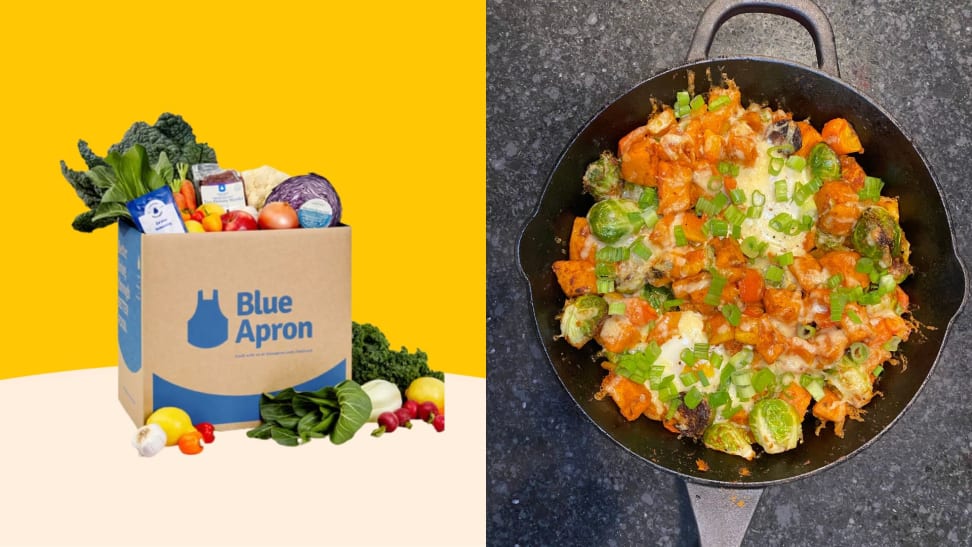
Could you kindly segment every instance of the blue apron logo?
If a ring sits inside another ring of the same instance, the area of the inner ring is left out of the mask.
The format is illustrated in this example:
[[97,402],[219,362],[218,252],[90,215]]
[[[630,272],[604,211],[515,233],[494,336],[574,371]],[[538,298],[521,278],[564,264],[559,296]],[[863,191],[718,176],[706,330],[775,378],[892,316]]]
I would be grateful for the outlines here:
[[198,291],[196,309],[192,317],[187,321],[188,343],[199,348],[215,348],[228,340],[228,320],[221,310],[218,301],[218,290],[213,289],[213,299],[205,300],[202,289]]

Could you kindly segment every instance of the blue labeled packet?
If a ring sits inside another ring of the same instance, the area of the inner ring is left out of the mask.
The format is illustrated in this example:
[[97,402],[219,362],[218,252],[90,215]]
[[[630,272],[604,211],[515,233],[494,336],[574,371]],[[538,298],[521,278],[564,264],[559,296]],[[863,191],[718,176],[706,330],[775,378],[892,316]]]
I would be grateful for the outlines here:
[[126,203],[128,209],[137,228],[145,234],[168,233],[186,233],[187,231],[181,215],[176,206],[173,193],[168,186],[163,186]]

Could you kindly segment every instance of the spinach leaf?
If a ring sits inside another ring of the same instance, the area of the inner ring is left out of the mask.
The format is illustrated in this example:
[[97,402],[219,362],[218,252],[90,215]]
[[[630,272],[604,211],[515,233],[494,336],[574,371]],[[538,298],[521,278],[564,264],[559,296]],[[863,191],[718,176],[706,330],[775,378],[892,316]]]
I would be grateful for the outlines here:
[[282,402],[275,401],[265,404],[261,404],[260,409],[261,418],[267,422],[277,421],[279,419],[294,415],[292,406],[290,402],[286,401]]
[[340,412],[333,431],[330,436],[332,443],[341,444],[351,439],[358,430],[367,422],[372,410],[371,400],[367,393],[355,382],[351,380],[345,380],[336,386],[337,393],[340,406]]
[[253,429],[247,431],[246,435],[251,438],[254,438],[266,440],[271,438],[271,431],[273,427],[274,427],[272,423],[266,422],[261,424]]
[[300,444],[298,436],[289,429],[274,425],[275,426],[271,426],[271,436],[273,440],[282,445],[287,446],[297,446]]
[[311,412],[317,411],[319,405],[312,401],[304,394],[297,394],[292,400],[293,413],[300,417],[303,417]]

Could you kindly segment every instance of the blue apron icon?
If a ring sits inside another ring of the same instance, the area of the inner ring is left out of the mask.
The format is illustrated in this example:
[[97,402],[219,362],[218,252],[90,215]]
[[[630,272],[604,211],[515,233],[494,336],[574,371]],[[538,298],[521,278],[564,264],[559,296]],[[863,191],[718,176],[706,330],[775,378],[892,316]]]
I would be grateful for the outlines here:
[[188,321],[188,342],[192,345],[199,348],[212,348],[218,346],[227,341],[228,337],[228,321],[220,309],[218,299],[218,290],[213,289],[213,299],[204,299],[202,290],[198,290],[196,311]]

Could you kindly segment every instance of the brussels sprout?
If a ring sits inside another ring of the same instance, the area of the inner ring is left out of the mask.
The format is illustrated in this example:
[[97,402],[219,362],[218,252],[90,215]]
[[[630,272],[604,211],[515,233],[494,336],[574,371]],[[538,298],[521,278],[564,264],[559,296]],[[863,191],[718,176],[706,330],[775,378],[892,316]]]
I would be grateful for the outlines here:
[[629,217],[630,213],[641,213],[635,202],[628,200],[612,198],[597,202],[588,212],[587,219],[593,234],[601,241],[607,243],[613,243],[634,231],[637,220]]
[[752,447],[746,430],[741,426],[732,422],[722,422],[711,425],[705,432],[703,438],[703,443],[709,448],[730,454],[740,456],[751,461],[755,456],[755,452]]
[[694,409],[689,409],[684,402],[684,394],[682,394],[679,401],[673,401],[671,404],[678,402],[679,405],[670,423],[678,430],[679,434],[694,439],[698,439],[702,437],[710,422],[711,414],[711,409],[706,400],[703,399]]
[[781,154],[788,156],[797,151],[802,147],[802,134],[796,123],[791,120],[780,120],[768,126],[766,136],[770,143],[777,146],[790,145],[780,150]]
[[822,142],[817,144],[811,149],[808,159],[808,164],[810,168],[811,176],[820,178],[825,181],[838,180],[841,175],[840,162],[836,153],[826,144]]
[[598,295],[588,294],[567,302],[561,317],[561,333],[570,345],[580,348],[590,340],[608,313],[608,304]]
[[750,413],[749,418],[750,428],[756,440],[767,453],[774,454],[795,448],[798,442],[802,440],[802,431],[801,418],[793,406],[781,399],[775,398],[766,398],[758,401]]
[[860,408],[866,405],[873,397],[873,384],[870,376],[860,364],[856,364],[846,359],[842,359],[839,365],[833,370],[828,373],[827,378],[829,382],[841,395],[843,399],[856,408]]
[[584,190],[599,200],[607,198],[617,198],[621,196],[623,185],[621,177],[620,163],[611,152],[606,151],[601,154],[599,159],[588,165],[582,182]]
[[902,253],[902,231],[898,224],[884,208],[875,206],[866,208],[852,229],[851,240],[853,247],[862,255],[877,261],[886,268],[892,264],[893,259],[901,257]]

